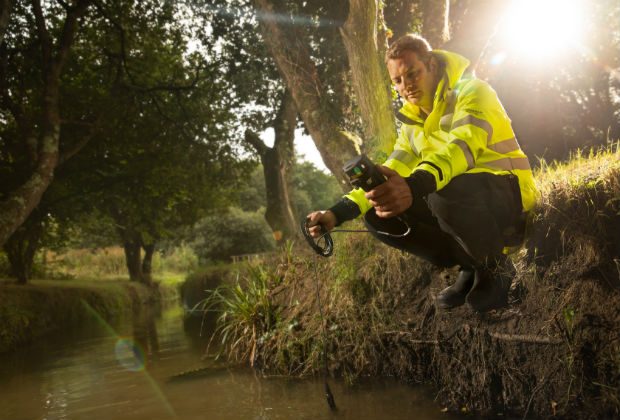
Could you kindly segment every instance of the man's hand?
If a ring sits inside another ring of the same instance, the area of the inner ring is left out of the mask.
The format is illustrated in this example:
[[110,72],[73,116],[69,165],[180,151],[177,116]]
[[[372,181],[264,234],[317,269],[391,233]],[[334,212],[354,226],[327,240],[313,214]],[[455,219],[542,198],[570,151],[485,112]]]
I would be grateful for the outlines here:
[[397,172],[384,166],[378,166],[379,170],[388,178],[385,182],[364,195],[375,209],[377,216],[384,218],[394,217],[402,213],[412,205],[413,199],[410,189],[404,178],[400,176]]
[[307,224],[309,228],[310,235],[314,238],[319,238],[323,233],[321,230],[321,225],[329,232],[336,226],[337,220],[335,215],[332,211],[329,210],[325,211],[316,211],[311,213],[307,215]]

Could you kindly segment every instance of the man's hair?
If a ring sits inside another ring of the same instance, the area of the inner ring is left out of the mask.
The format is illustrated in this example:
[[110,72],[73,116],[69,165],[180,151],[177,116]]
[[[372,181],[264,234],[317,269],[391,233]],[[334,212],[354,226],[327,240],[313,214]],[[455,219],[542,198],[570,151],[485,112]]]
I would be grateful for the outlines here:
[[390,59],[396,59],[403,58],[407,51],[413,52],[417,54],[418,58],[428,66],[430,61],[432,48],[426,39],[416,34],[407,34],[392,42],[385,54],[385,60],[386,64]]

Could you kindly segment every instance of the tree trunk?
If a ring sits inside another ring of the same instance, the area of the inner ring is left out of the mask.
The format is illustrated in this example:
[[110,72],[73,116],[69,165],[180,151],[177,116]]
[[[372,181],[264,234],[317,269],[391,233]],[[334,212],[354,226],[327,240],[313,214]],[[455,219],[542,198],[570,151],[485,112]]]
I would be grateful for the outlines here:
[[141,260],[141,246],[140,241],[133,240],[135,241],[126,240],[123,245],[126,259],[126,263],[130,277],[130,281],[143,282],[143,276]]
[[383,162],[392,149],[396,138],[396,128],[392,110],[390,82],[383,59],[386,47],[386,41],[383,18],[379,6],[379,0],[350,0],[349,13],[347,20],[341,29],[342,38],[348,55],[354,88],[365,126],[364,148],[376,161]]
[[[127,216],[116,205],[112,204],[108,209],[109,213],[114,220],[119,237],[123,244],[128,272],[131,281],[135,281],[149,285],[152,285],[152,259],[155,248],[155,241],[151,244],[145,245],[144,236],[139,230],[134,229]],[[144,247],[145,252],[144,261],[141,256],[141,251]]]
[[8,25],[10,17],[12,5],[12,0],[0,0],[0,44],[2,44]]
[[284,243],[286,240],[294,237],[297,230],[290,202],[284,165],[278,149],[273,148],[269,148],[262,159],[266,188],[266,196],[267,206],[265,214],[265,218],[272,230],[274,238],[278,244]]
[[80,0],[74,7],[69,10],[56,47],[57,53],[53,56],[53,51],[55,46],[47,29],[40,1],[33,1],[33,8],[41,45],[43,77],[44,84],[42,101],[40,142],[39,147],[40,153],[33,172],[27,181],[9,194],[0,204],[0,245],[4,244],[17,228],[21,226],[40,201],[43,194],[53,179],[54,170],[58,162],[60,127],[59,93],[60,89],[60,79],[77,27],[77,21],[85,12],[90,2],[86,0]]
[[[307,46],[303,44],[302,37],[295,35],[294,22],[284,22],[289,18],[284,14],[274,13],[273,6],[270,0],[254,0],[256,5],[259,24],[266,45],[275,61],[280,73],[293,97],[297,108],[320,153],[325,164],[341,184],[345,191],[349,190],[348,180],[342,169],[343,163],[359,153],[359,140],[355,140],[353,135],[341,131],[325,103],[326,101],[316,67],[310,56]],[[286,25],[287,33],[281,28]]]
[[36,220],[25,224],[14,232],[4,245],[3,248],[7,255],[10,265],[10,274],[15,278],[19,284],[26,284],[30,278],[32,271],[34,257],[39,247],[40,239],[43,231],[43,227],[39,218]]
[[433,48],[440,48],[449,38],[449,6],[450,0],[426,0],[421,2],[422,26],[422,34],[429,42]]
[[267,206],[265,214],[265,218],[272,230],[274,238],[279,245],[287,240],[295,237],[298,231],[292,209],[288,188],[290,171],[294,161],[294,132],[297,113],[292,96],[287,90],[273,125],[275,133],[275,142],[272,148],[267,147],[256,134],[248,130],[245,135],[246,141],[254,147],[260,157],[262,163],[265,181]]
[[153,281],[152,274],[152,261],[155,249],[155,243],[151,243],[153,244],[141,245],[145,252],[142,262],[142,277],[141,281],[147,285],[151,285]]

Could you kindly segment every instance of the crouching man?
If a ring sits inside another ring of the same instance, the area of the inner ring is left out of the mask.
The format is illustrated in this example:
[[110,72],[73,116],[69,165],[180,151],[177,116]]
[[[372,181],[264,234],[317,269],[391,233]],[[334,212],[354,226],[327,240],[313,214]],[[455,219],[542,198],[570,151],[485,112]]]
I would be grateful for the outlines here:
[[[410,34],[397,39],[386,52],[386,65],[394,87],[405,103],[396,116],[402,125],[392,153],[380,169],[387,179],[385,183],[366,193],[360,189],[353,190],[327,211],[315,211],[308,215],[310,232],[315,238],[320,235],[320,224],[329,231],[344,222],[362,215],[367,226],[376,237],[387,244],[414,254],[442,267],[460,266],[459,274],[454,284],[438,293],[436,304],[439,309],[450,309],[467,303],[476,311],[483,312],[506,305],[508,289],[494,276],[494,271],[505,259],[504,250],[522,243],[527,215],[534,205],[537,193],[528,159],[518,144],[509,119],[494,90],[485,82],[468,73],[469,61],[460,55],[440,50],[432,50],[426,39]],[[405,238],[395,238],[377,233],[383,231],[402,231],[402,223],[395,217],[404,213],[411,226],[411,232]]]

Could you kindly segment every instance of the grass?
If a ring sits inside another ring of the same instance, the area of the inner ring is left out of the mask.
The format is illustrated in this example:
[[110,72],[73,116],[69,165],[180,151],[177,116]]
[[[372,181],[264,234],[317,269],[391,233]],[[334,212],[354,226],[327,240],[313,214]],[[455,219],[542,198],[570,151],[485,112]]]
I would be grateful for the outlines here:
[[220,336],[220,354],[225,353],[229,359],[234,361],[249,360],[252,367],[256,359],[258,346],[265,341],[278,321],[278,312],[269,295],[273,287],[277,285],[278,279],[268,267],[258,264],[247,263],[237,275],[236,281],[231,284],[223,284],[212,290],[207,298],[196,306],[206,312],[217,311],[219,315],[217,320],[215,332],[212,337]]
[[599,182],[616,182],[617,178],[613,175],[620,169],[620,142],[615,142],[606,147],[586,151],[580,150],[575,150],[567,161],[555,161],[548,163],[541,159],[539,168],[535,171],[535,177],[543,198],[548,197],[553,191],[570,189],[577,187]]
[[568,162],[543,165],[536,175],[542,197],[538,207],[530,240],[530,247],[542,256],[540,261],[545,267],[561,256],[566,257],[579,255],[581,265],[596,264],[594,260],[605,260],[617,258],[617,247],[620,228],[617,218],[620,214],[620,143],[615,143],[606,149],[592,150],[586,154],[577,151]]
[[[62,252],[55,252],[48,250],[44,250],[37,255],[35,262],[35,278],[55,279],[64,280],[78,279],[82,281],[110,281],[127,280],[128,274],[125,259],[124,251],[120,246],[95,249],[68,249]],[[154,278],[161,283],[172,286],[177,285],[184,281],[187,274],[197,269],[198,265],[198,258],[191,248],[187,246],[181,246],[174,249],[170,253],[164,254],[156,252],[153,257],[152,269]]]

